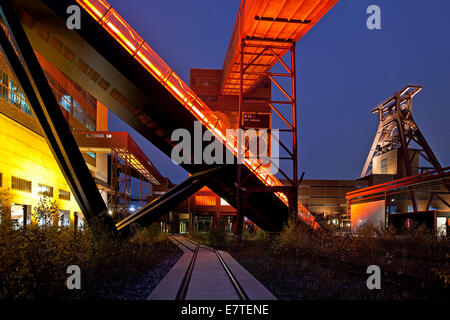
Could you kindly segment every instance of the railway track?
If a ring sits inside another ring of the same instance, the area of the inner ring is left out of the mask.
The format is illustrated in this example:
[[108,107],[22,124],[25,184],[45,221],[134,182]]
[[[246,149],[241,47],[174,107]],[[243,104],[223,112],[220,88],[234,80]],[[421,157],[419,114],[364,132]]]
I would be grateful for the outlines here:
[[177,293],[176,300],[184,300],[186,299],[191,282],[194,270],[198,263],[198,259],[199,255],[204,255],[208,253],[214,252],[216,258],[219,266],[223,269],[229,282],[234,289],[236,295],[239,300],[249,300],[248,296],[239,281],[225,261],[221,254],[218,250],[202,245],[184,237],[180,236],[172,236],[171,239],[172,239],[181,246],[192,252],[192,257]]

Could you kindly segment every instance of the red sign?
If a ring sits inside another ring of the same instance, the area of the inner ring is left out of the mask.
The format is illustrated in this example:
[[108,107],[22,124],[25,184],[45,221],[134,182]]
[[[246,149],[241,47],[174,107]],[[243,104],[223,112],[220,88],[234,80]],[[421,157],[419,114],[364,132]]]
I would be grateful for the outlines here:
[[405,220],[405,226],[408,230],[409,229],[412,227],[413,223],[412,219],[408,218]]

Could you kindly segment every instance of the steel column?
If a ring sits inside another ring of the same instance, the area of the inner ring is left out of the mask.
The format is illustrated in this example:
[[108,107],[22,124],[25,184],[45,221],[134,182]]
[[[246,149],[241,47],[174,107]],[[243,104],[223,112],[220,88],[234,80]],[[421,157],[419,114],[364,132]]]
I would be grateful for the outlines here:
[[243,40],[241,43],[241,49],[240,78],[239,95],[238,118],[238,143],[237,166],[237,182],[236,201],[237,207],[236,230],[236,234],[240,240],[242,237],[244,218],[244,205],[242,205],[242,196],[241,192],[242,176],[242,157],[246,155],[241,153],[242,145],[243,141],[242,126],[243,96],[244,96],[243,87],[244,65],[244,59],[245,43]]
[[[278,45],[274,44],[259,44],[247,43],[253,39],[244,39],[241,44],[240,68],[239,104],[238,119],[240,132],[239,141],[241,141],[241,131],[246,129],[242,125],[242,119],[244,92],[243,84],[244,80],[244,75],[251,75],[253,72],[246,72],[247,68],[257,63],[257,60],[266,52],[275,57],[280,64],[284,67],[287,73],[276,73],[266,72],[264,73],[281,92],[287,99],[287,101],[270,101],[269,106],[280,118],[287,125],[289,129],[280,128],[279,132],[287,132],[292,134],[292,147],[288,148],[283,142],[277,141],[290,156],[278,156],[279,160],[292,160],[292,177],[290,177],[280,168],[278,168],[280,173],[284,175],[289,182],[289,185],[281,187],[288,199],[289,210],[291,219],[297,220],[298,216],[298,187],[299,183],[298,172],[297,106],[296,83],[296,75],[295,44],[289,42],[289,47],[285,47],[291,53],[290,67],[279,57],[273,49]],[[239,237],[242,231],[245,205],[243,205],[245,198],[250,196],[251,192],[273,192],[272,187],[265,187],[257,189],[249,185],[242,186],[249,178],[241,178],[241,171],[238,164],[237,181],[237,195],[236,193],[238,214],[236,226],[236,231]],[[245,55],[252,55],[246,52],[246,47],[257,48],[262,49],[249,63],[245,63]],[[286,90],[274,77],[291,77],[291,90]],[[277,107],[276,104],[285,105],[290,105],[292,117],[289,121]],[[239,150],[238,158],[241,162],[243,156]],[[251,91],[254,86],[246,90]]]
[[[409,156],[407,147],[407,143],[405,137],[404,129],[400,115],[401,110],[400,105],[400,97],[398,93],[395,97],[395,102],[396,108],[395,113],[395,117],[397,125],[397,129],[400,137],[401,149],[403,155],[405,167],[407,174],[407,176],[412,176],[412,172],[411,163],[409,160]],[[417,205],[416,196],[414,191],[411,191],[411,197],[413,208],[416,213],[417,210]]]
[[292,137],[293,169],[293,184],[294,188],[292,196],[294,204],[292,213],[293,217],[297,217],[298,213],[298,208],[297,204],[298,200],[298,189],[299,185],[298,176],[298,143],[297,136],[298,132],[297,123],[297,106],[296,83],[296,71],[295,48],[295,43],[293,43],[291,49],[291,70],[292,90],[291,94],[292,102],[292,127],[293,132]]

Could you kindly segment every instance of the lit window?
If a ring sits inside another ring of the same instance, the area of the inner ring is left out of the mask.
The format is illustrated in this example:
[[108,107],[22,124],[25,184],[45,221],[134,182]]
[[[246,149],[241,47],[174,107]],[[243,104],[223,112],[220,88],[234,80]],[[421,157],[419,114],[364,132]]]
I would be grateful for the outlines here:
[[216,200],[215,196],[195,196],[195,205],[200,206],[215,206],[216,204]]
[[72,113],[72,107],[71,100],[72,102],[72,97],[68,95],[63,95],[60,100],[60,105],[70,113]]
[[28,192],[32,193],[32,182],[27,180],[22,179],[12,176],[11,179],[11,188],[17,190]]
[[64,191],[66,190],[59,189],[59,198],[65,200],[70,200],[70,192],[68,191]]
[[50,197],[53,197],[53,187],[45,185],[39,183],[38,188],[38,192],[41,196],[42,195]]

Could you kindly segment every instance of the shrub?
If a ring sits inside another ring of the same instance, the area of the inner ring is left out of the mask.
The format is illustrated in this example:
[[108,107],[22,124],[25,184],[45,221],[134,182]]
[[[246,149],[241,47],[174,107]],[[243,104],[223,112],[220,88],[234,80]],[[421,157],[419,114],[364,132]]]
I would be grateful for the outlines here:
[[275,254],[288,253],[293,253],[298,254],[299,252],[305,254],[308,250],[310,245],[309,238],[309,230],[302,224],[293,221],[289,221],[285,226],[282,231],[279,235],[275,237],[272,248]]
[[186,237],[190,238],[195,241],[204,244],[208,244],[208,236],[206,233],[200,232],[196,230],[191,230],[193,231],[186,235],[188,236]]
[[[71,228],[41,227],[32,224],[25,229],[15,230],[6,224],[0,224],[0,299],[14,300],[21,299],[82,299],[86,298],[95,299],[108,296],[108,292],[120,291],[129,281],[134,276],[147,271],[162,261],[167,257],[176,253],[177,249],[171,242],[154,235],[151,229],[143,229],[137,233],[130,239],[124,239],[115,234],[102,231],[91,224],[84,232],[74,233]],[[81,278],[82,286],[81,290],[68,290],[66,286],[67,275],[66,270],[69,265],[78,265],[81,270]]]
[[224,229],[218,226],[217,227],[213,227],[208,234],[208,241],[209,245],[215,248],[218,248],[223,249],[227,247],[227,237],[226,233]]

